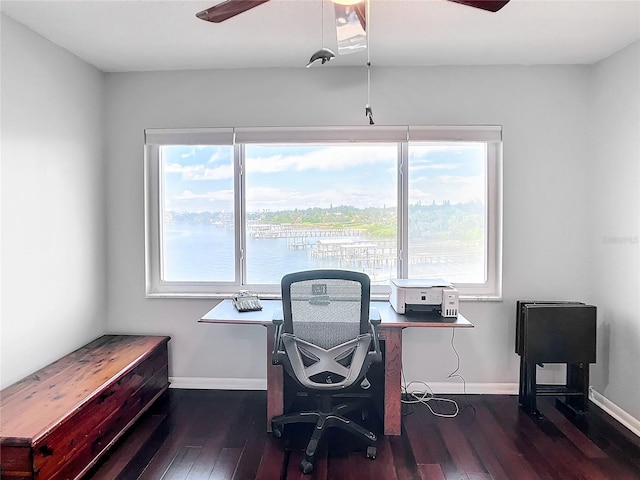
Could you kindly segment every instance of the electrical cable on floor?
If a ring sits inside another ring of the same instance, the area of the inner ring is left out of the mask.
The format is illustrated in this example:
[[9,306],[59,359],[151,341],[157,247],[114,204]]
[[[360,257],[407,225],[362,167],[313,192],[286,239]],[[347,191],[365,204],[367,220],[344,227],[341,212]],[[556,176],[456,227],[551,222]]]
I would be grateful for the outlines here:
[[[405,385],[403,389],[403,398],[401,402],[408,405],[419,404],[425,405],[431,412],[435,416],[447,418],[453,418],[457,416],[459,412],[457,401],[441,397],[437,397],[433,392],[427,383],[420,381],[412,381]],[[454,413],[447,413],[436,411],[429,403],[438,403],[436,402],[454,404]],[[415,384],[421,385],[425,388],[422,390],[415,390],[409,391],[410,387]]]
[[[455,418],[460,412],[458,404],[455,400],[435,396],[432,390],[426,382],[418,381],[414,381],[407,383],[404,375],[404,371],[401,371],[402,376],[401,403],[410,407],[409,411],[403,414],[408,415],[413,412],[412,406],[416,404],[422,404],[426,406],[434,416],[449,418]],[[456,368],[446,378],[459,377],[463,383],[463,394],[466,395],[466,382],[463,376],[458,373],[460,366],[460,357],[455,347],[454,341],[455,337],[455,328],[452,329],[451,347],[456,357]],[[429,403],[446,403],[453,404],[455,408],[453,413],[445,413],[436,411]],[[422,385],[424,389],[418,390],[411,389],[411,385]],[[469,402],[468,405],[472,408],[475,414],[475,408]]]

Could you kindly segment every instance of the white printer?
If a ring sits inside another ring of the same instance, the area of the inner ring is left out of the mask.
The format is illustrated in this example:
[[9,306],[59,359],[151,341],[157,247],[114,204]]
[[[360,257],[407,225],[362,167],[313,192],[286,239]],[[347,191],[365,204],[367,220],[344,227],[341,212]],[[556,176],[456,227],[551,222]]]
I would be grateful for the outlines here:
[[393,308],[397,313],[402,314],[410,312],[439,312],[442,317],[457,317],[458,313],[458,302],[459,304],[458,291],[449,283],[440,279],[391,279],[390,283],[391,289],[390,299],[389,300]]

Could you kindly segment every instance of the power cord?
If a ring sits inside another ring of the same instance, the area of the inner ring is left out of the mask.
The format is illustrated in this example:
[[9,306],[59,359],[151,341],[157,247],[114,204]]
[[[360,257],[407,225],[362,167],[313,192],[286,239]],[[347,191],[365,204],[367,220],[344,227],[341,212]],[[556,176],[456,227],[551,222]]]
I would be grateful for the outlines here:
[[[426,406],[434,416],[449,418],[453,418],[457,416],[459,412],[459,408],[456,401],[449,399],[435,396],[429,385],[421,381],[417,382],[413,381],[403,387],[402,403],[411,405],[414,404],[421,404]],[[454,413],[445,413],[436,411],[431,407],[430,402],[441,402],[453,404],[455,409]],[[409,392],[409,388],[416,383],[423,386],[425,390],[416,390]]]
[[452,328],[451,346],[454,353],[456,357],[456,367],[446,378],[452,378],[457,377],[461,379],[463,383],[463,394],[466,395],[466,382],[463,376],[457,373],[460,368],[460,357],[458,353],[454,343],[455,335],[455,328]]
[[[436,397],[429,385],[425,382],[419,381],[414,381],[407,383],[404,374],[402,370],[401,404],[408,406],[404,415],[410,415],[413,411],[413,405],[417,404],[421,404],[426,406],[434,416],[446,418],[455,418],[461,412],[457,402],[451,399],[440,397]],[[463,393],[466,397],[466,382],[463,376],[458,373],[460,368],[460,357],[455,347],[454,341],[455,337],[455,327],[452,330],[451,346],[456,358],[456,368],[446,378],[452,378],[456,377],[461,379],[463,383]],[[441,403],[446,403],[454,405],[454,413],[445,413],[436,411],[431,407],[430,402]],[[410,387],[417,384],[423,387],[421,390],[415,390]],[[475,414],[475,409],[471,403],[467,404],[472,408]]]
[[[453,328],[452,331],[451,346],[453,351],[456,356],[457,362],[456,368],[446,377],[451,378],[457,377],[461,379],[463,384],[463,394],[466,398],[467,393],[466,392],[466,382],[463,376],[457,373],[460,367],[460,357],[455,347],[454,341],[455,337],[455,328]],[[475,417],[476,410],[474,406],[467,400],[467,405],[466,406],[470,407],[473,411]],[[463,411],[466,407],[462,409]]]

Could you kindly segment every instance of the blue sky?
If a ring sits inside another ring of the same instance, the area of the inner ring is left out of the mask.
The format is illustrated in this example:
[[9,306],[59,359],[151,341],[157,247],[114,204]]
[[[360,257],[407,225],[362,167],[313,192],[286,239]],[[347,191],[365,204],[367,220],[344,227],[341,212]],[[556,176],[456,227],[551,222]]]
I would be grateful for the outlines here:
[[[314,146],[285,145],[269,146],[247,145],[245,153],[246,167],[247,210],[251,212],[265,210],[272,211],[348,205],[359,207],[396,206],[397,170],[397,146],[393,144],[354,145],[341,144]],[[165,209],[181,212],[192,211],[233,211],[233,147],[191,146],[163,147],[164,169]],[[425,144],[410,146],[410,170],[409,195],[410,203],[440,203],[446,200],[455,203],[484,199],[484,164],[485,152],[483,144]]]

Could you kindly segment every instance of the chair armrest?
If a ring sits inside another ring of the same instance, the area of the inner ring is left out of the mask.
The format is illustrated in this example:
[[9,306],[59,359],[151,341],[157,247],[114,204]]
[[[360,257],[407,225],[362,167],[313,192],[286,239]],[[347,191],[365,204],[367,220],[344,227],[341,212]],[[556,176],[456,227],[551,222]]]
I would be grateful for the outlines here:
[[274,313],[272,321],[275,327],[274,338],[274,344],[272,354],[272,364],[277,365],[281,364],[281,356],[286,354],[281,348],[281,338],[283,322],[283,313],[282,309],[277,309]]
[[282,325],[284,320],[283,311],[282,309],[276,309],[273,315],[272,321],[274,325],[279,326],[277,325]]
[[379,342],[378,334],[377,329],[381,322],[381,317],[379,311],[375,308],[370,308],[369,319],[373,340],[374,351],[369,353],[374,357],[373,360],[377,362],[382,360],[382,354]]
[[379,312],[377,308],[370,308],[369,316],[369,320],[371,324],[376,326],[380,324],[381,322],[381,317]]

